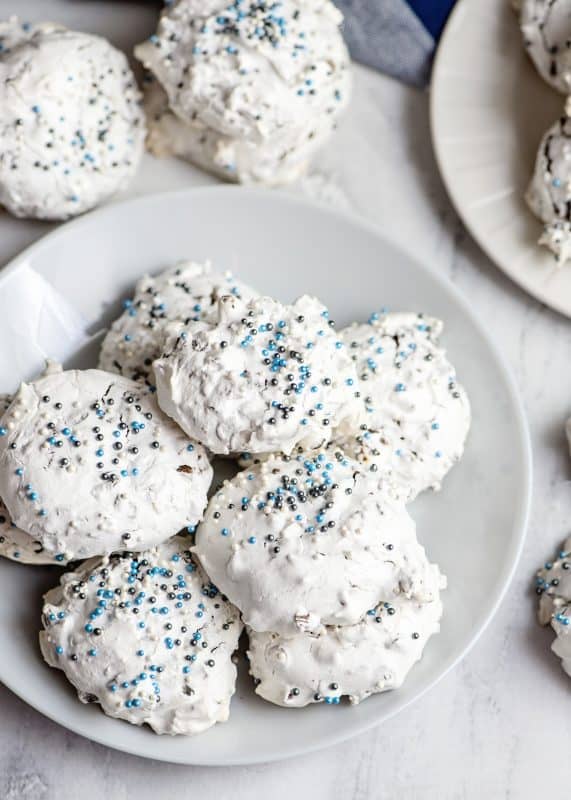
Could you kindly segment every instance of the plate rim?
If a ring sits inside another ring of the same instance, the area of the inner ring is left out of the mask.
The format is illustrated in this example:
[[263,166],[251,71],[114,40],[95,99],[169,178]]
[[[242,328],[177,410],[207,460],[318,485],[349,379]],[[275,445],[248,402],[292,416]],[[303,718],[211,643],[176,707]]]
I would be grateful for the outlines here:
[[282,202],[295,206],[317,209],[361,229],[399,251],[420,269],[428,272],[443,292],[452,298],[467,316],[485,342],[503,377],[516,423],[517,433],[523,456],[522,470],[523,490],[514,519],[513,531],[519,532],[510,557],[500,574],[496,597],[484,618],[474,630],[468,642],[455,657],[445,662],[439,674],[396,708],[384,714],[382,719],[367,720],[349,731],[331,732],[311,745],[291,747],[270,757],[229,757],[220,762],[213,753],[213,758],[186,759],[158,754],[154,756],[143,754],[134,747],[119,742],[110,744],[103,736],[89,733],[74,723],[70,723],[56,713],[28,701],[24,693],[3,676],[0,661],[0,682],[25,703],[52,721],[75,734],[109,748],[142,758],[189,766],[221,767],[254,765],[275,762],[309,754],[347,741],[389,720],[416,702],[433,688],[467,656],[492,621],[505,597],[516,571],[526,539],[532,499],[533,479],[533,460],[529,425],[515,379],[505,357],[460,290],[445,276],[432,269],[429,261],[425,261],[370,221],[349,210],[333,208],[325,203],[287,193],[283,191],[231,185],[216,185],[150,193],[108,204],[65,223],[40,237],[0,269],[0,287],[11,274],[30,259],[49,242],[66,235],[68,230],[77,230],[93,221],[114,214],[117,208],[134,207],[163,202],[182,197],[219,194],[249,195],[270,203],[276,196]]
[[[498,269],[527,294],[567,318],[571,318],[571,304],[560,303],[557,298],[552,296],[539,285],[535,285],[518,274],[507,265],[506,260],[495,253],[484,236],[471,221],[469,213],[465,211],[463,202],[455,186],[453,170],[448,167],[443,145],[440,140],[439,120],[437,106],[440,102],[440,92],[445,79],[445,59],[447,55],[448,43],[452,41],[456,22],[466,11],[468,3],[476,4],[477,0],[459,0],[449,16],[434,57],[429,95],[429,123],[434,154],[438,169],[449,198],[464,226],[483,252]],[[554,91],[547,86],[546,91]],[[516,20],[514,11],[514,25]]]

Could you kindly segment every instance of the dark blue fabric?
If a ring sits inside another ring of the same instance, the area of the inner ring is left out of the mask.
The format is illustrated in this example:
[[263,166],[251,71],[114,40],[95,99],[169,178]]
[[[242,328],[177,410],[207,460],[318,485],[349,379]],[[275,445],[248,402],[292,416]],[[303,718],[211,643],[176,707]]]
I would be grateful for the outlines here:
[[454,5],[455,0],[405,0],[409,5],[435,40],[440,37],[446,21]]

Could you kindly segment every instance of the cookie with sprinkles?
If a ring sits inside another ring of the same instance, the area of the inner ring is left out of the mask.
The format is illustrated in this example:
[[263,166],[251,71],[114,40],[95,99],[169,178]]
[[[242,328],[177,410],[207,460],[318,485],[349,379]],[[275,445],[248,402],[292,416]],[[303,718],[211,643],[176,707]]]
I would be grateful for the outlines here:
[[443,323],[435,319],[412,313],[374,313],[366,324],[354,324],[339,333],[356,367],[366,414],[366,419],[359,432],[348,437],[338,437],[334,440],[349,455],[381,477],[396,495],[408,502],[425,489],[438,489],[444,476],[462,456],[471,418],[469,401],[464,388],[458,383],[454,369],[439,341]]
[[551,648],[554,653],[561,658],[564,671],[571,676],[571,538],[567,538],[553,560],[545,563],[543,568],[537,572],[535,584],[539,600],[538,616],[540,624],[545,625],[551,624],[556,636]]
[[2,112],[0,123],[0,203],[16,216],[46,219],[66,219],[92,208],[126,186],[136,171],[144,148],[145,124],[141,96],[125,55],[98,36],[71,31],[60,25],[50,23],[28,24],[14,19],[0,23],[0,105]]
[[564,94],[571,93],[571,9],[568,0],[520,0],[518,5],[520,24],[525,48],[542,78],[555,89]]
[[65,553],[58,553],[54,554],[46,551],[41,543],[14,525],[9,514],[8,510],[0,498],[0,556],[20,563],[32,565],[61,565],[66,563],[67,559]]
[[530,209],[545,225],[538,242],[552,251],[558,264],[563,266],[571,257],[571,101],[568,100],[562,115],[545,134],[539,146],[533,175],[527,190],[525,198]]
[[0,422],[0,493],[15,524],[40,542],[47,551],[54,554],[65,553],[68,558],[85,558],[128,548],[137,551],[159,544],[185,526],[197,524],[206,504],[212,471],[203,447],[192,441],[160,411],[153,395],[139,384],[122,377],[96,370],[53,373],[20,387],[11,406]]
[[[232,156],[228,155],[227,150],[221,149],[221,135],[213,129],[206,128],[202,125],[189,123],[182,120],[171,110],[167,94],[161,85],[150,73],[146,73],[144,81],[144,102],[147,119],[147,132],[146,146],[148,151],[158,158],[174,156],[195,164],[206,170],[231,180],[232,176],[225,165],[230,158],[230,163],[241,164],[240,170],[235,170],[237,175],[243,176],[237,179],[248,183],[244,170],[242,150],[252,150],[252,145],[239,147],[232,145]],[[279,176],[279,169],[271,174],[275,177]],[[219,164],[221,157],[224,163]]]
[[[0,556],[13,560],[20,563],[37,565],[64,564],[67,560],[65,554],[61,553],[53,554],[46,551],[41,543],[17,527],[12,521],[7,508],[0,497]],[[0,419],[10,406],[13,399],[13,395],[5,394],[0,394]],[[60,366],[48,360],[43,374],[50,374],[61,370]]]
[[209,576],[240,610],[246,623],[256,631],[270,631],[290,635],[303,631],[318,632],[323,625],[353,625],[382,599],[388,601],[400,596],[415,598],[422,596],[427,578],[425,553],[416,540],[414,523],[403,505],[386,496],[379,484],[372,482],[356,463],[339,451],[322,450],[291,457],[275,456],[226,482],[210,501],[203,522],[198,527],[194,549]]
[[192,125],[179,118],[170,108],[167,94],[161,85],[151,73],[146,72],[144,78],[144,104],[147,121],[146,149],[158,158],[174,156],[199,165],[204,169],[211,171],[216,159],[219,135],[201,125]]
[[148,98],[149,143],[154,152],[180,155],[228,180],[250,183],[286,184],[304,174],[313,155],[331,135],[348,101],[351,87],[350,58],[340,31],[342,15],[330,0],[282,0],[278,3],[223,0],[178,0],[168,4],[161,16],[156,34],[135,49],[135,54],[152,73],[167,96],[167,102],[161,101],[159,90],[150,91]]
[[326,309],[317,299],[305,295],[289,306],[267,297],[256,298],[247,303],[231,295],[220,298],[216,318],[188,324],[166,355],[153,363],[159,404],[191,437],[200,441],[214,453],[224,455],[243,451],[260,452],[290,452],[298,443],[314,448],[330,440],[334,430],[350,430],[359,424],[363,412],[358,397],[357,379],[354,367]]
[[402,685],[414,664],[420,660],[431,636],[439,631],[442,612],[440,589],[445,587],[445,580],[436,566],[432,564],[423,599],[400,598],[379,603],[354,625],[325,627],[316,634],[300,633],[290,638],[276,633],[259,633],[249,630],[249,662],[257,693],[269,702],[288,707],[302,707],[312,703],[338,705],[344,696],[354,705],[373,694],[396,689]]
[[222,596],[192,559],[182,539],[176,538],[141,554],[126,553],[87,561],[75,571],[64,574],[59,585],[45,595],[42,618],[44,629],[40,634],[41,651],[48,664],[63,671],[83,703],[97,702],[107,715],[138,725],[148,724],[157,734],[195,735],[228,718],[237,672],[232,659],[242,628],[238,611]]
[[99,362],[99,368],[111,372],[116,372],[134,380],[141,380],[153,386],[152,362],[161,356],[169,332],[178,325],[182,328],[187,320],[199,321],[215,315],[219,298],[227,294],[247,300],[257,295],[256,291],[234,278],[230,272],[219,273],[214,271],[209,263],[201,264],[187,260],[155,276],[145,276],[136,285],[134,297],[124,302],[124,312],[113,324],[103,342]]

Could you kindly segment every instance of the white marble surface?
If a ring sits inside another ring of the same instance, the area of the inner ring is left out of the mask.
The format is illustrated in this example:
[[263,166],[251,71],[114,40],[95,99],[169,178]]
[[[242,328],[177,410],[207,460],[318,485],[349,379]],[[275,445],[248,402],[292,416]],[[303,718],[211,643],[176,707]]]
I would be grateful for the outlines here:
[[[571,768],[569,745],[571,738],[571,686],[548,647],[552,636],[534,623],[535,598],[530,588],[533,572],[569,532],[571,513],[571,468],[564,445],[563,421],[571,409],[571,350],[570,323],[523,294],[494,267],[467,235],[448,202],[433,159],[429,133],[427,96],[363,69],[357,69],[355,98],[348,119],[316,166],[315,175],[300,190],[352,208],[388,230],[407,247],[413,246],[466,294],[510,361],[527,406],[532,432],[535,466],[533,509],[527,543],[515,581],[495,620],[465,660],[425,697],[388,724],[340,746],[296,760],[253,768],[211,769],[177,767],[127,756],[81,739],[40,716],[0,686],[0,799],[5,800],[84,800],[200,796],[245,800],[251,798],[334,800],[381,798],[448,800],[454,798],[567,797]],[[37,20],[41,14],[109,35],[125,47],[151,30],[154,11],[146,4],[76,0],[0,0],[0,17],[16,11]],[[214,182],[186,165],[147,159],[130,195]],[[0,213],[0,265],[49,229],[44,225],[14,220]]]

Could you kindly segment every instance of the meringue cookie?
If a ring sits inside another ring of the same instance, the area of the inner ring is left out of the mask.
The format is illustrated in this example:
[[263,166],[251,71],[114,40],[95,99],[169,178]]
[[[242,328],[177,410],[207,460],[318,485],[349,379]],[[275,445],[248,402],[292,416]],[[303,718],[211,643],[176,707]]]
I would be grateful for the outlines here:
[[174,156],[195,164],[208,171],[219,173],[215,166],[218,155],[220,136],[216,132],[201,125],[186,123],[171,111],[167,94],[157,80],[148,73],[145,77],[144,103],[147,120],[147,129],[146,148],[153,155],[160,158]]
[[284,305],[268,297],[256,298],[246,303],[229,295],[220,299],[217,319],[188,323],[184,332],[175,342],[172,351],[153,364],[159,404],[187,433],[217,454],[228,454],[247,450],[253,452],[289,452],[302,441],[307,447],[317,447],[331,438],[333,429],[350,430],[357,426],[363,413],[361,404],[356,398],[356,373],[343,344],[331,328],[326,308],[316,299],[304,296],[291,305]]
[[138,725],[148,724],[156,733],[194,735],[228,719],[230,702],[235,689],[236,670],[231,657],[237,646],[242,627],[237,610],[219,593],[192,559],[182,539],[176,538],[138,556],[128,553],[89,561],[62,577],[60,585],[46,594],[43,609],[43,631],[39,634],[42,654],[49,665],[63,670],[82,702],[98,702],[107,715]]
[[547,562],[541,570],[537,572],[536,586],[539,597],[539,621],[543,626],[549,623],[559,607],[571,602],[571,536],[565,542],[554,560]]
[[247,183],[282,184],[295,180],[306,171],[311,158],[330,135],[349,97],[351,80],[349,55],[340,32],[342,15],[329,0],[282,0],[279,7],[253,3],[228,5],[227,0],[176,0],[163,11],[156,34],[135,49],[135,54],[154,75],[166,93],[172,113],[165,109],[157,115],[156,97],[150,100],[151,149],[179,154],[226,179]]
[[465,391],[456,379],[455,372],[438,340],[443,327],[441,321],[418,314],[400,312],[373,314],[367,324],[354,324],[339,333],[355,363],[366,410],[366,428],[348,437],[335,437],[335,443],[343,448],[348,455],[378,474],[391,492],[405,501],[409,501],[428,488],[438,489],[444,476],[461,457],[470,425],[470,405]]
[[164,541],[186,525],[194,525],[201,518],[212,473],[205,451],[199,444],[190,441],[159,409],[153,396],[135,382],[97,370],[56,373],[21,386],[0,426],[0,493],[15,524],[35,538],[52,554],[65,553],[69,559],[105,554],[127,547],[139,551]]
[[536,581],[536,590],[539,596],[539,605],[538,616],[540,624],[544,625],[551,624],[556,636],[551,648],[554,653],[562,659],[562,668],[571,677],[571,536],[565,542],[554,560],[545,564],[543,569],[538,571]]
[[72,31],[53,23],[21,24],[15,18],[0,24],[0,106],[3,110],[0,125],[0,203],[16,216],[46,219],[66,219],[92,208],[108,198],[127,184],[137,169],[144,146],[145,126],[140,93],[126,57],[100,37]]
[[558,265],[563,265],[571,256],[571,101],[567,100],[564,113],[556,123],[545,133],[538,150],[534,172],[525,196],[529,208],[544,224],[544,229],[538,243],[547,247],[555,254]]
[[62,564],[66,563],[67,559],[64,553],[53,554],[46,551],[41,543],[14,525],[5,504],[0,498],[0,556],[23,564],[36,565]]
[[526,49],[541,77],[554,88],[566,95],[571,91],[571,8],[566,0],[521,0],[516,8],[520,13],[520,25]]
[[256,291],[234,279],[230,272],[220,273],[214,272],[209,263],[201,264],[186,260],[156,276],[145,276],[136,285],[133,299],[125,301],[123,314],[113,324],[103,342],[98,368],[110,372],[116,372],[134,380],[142,380],[153,386],[152,362],[162,354],[167,337],[173,326],[182,328],[187,320],[197,321],[212,318],[216,313],[218,299],[227,293],[247,300],[257,295]]
[[[0,497],[0,556],[25,564],[41,565],[52,564],[64,564],[68,559],[64,553],[53,554],[46,551],[41,543],[17,527],[12,521],[8,510]],[[13,397],[7,394],[0,394],[0,419],[11,404]],[[43,374],[49,374],[53,371],[58,371],[60,366],[48,361]]]
[[353,705],[376,693],[391,690],[401,686],[414,664],[419,661],[430,637],[439,631],[442,608],[439,592],[446,582],[433,564],[424,600],[402,598],[389,602],[380,602],[356,624],[345,626],[327,626],[317,634],[301,633],[289,638],[271,632],[257,633],[248,629],[250,672],[255,679],[256,693],[268,701],[282,706],[299,707],[318,702],[337,705],[345,695]]
[[275,456],[226,482],[211,499],[203,522],[198,528],[194,550],[213,581],[242,612],[244,622],[257,631],[272,631],[286,635],[307,631],[318,632],[323,625],[353,625],[381,599],[389,601],[401,596],[417,598],[422,596],[427,578],[424,551],[416,541],[414,524],[403,505],[385,496],[381,487],[367,479],[358,466],[341,452],[316,451],[293,457]]

